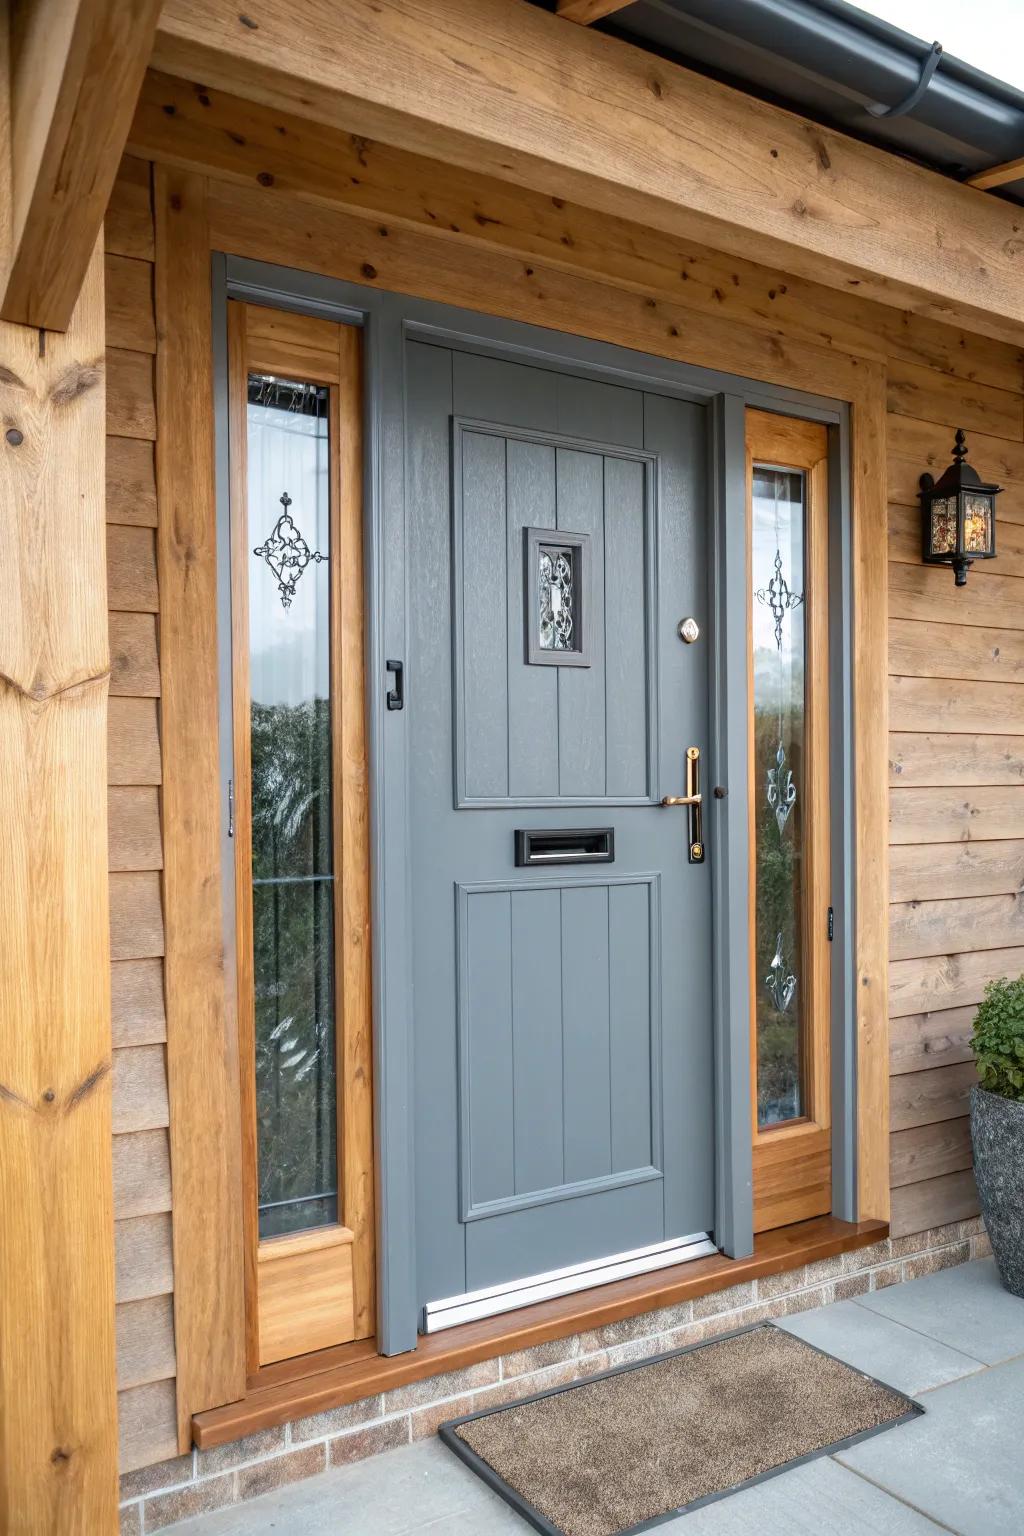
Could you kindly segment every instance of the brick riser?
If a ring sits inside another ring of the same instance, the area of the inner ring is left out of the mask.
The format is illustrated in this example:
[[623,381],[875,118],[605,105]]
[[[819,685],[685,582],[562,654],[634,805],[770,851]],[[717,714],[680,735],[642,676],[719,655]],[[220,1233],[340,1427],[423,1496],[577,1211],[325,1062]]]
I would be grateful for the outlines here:
[[988,1255],[991,1251],[979,1217],[908,1237],[891,1238],[792,1270],[580,1333],[414,1383],[204,1451],[196,1451],[122,1476],[121,1536],[145,1536],[196,1515],[233,1505],[321,1472],[432,1435],[443,1420],[581,1379],[612,1366],[702,1341],[729,1330],[847,1299]]

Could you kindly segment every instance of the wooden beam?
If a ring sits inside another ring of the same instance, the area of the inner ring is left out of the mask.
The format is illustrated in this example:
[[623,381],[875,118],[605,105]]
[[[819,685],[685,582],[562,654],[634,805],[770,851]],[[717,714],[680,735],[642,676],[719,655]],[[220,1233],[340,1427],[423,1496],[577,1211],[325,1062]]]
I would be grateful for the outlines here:
[[117,1422],[115,1385],[110,992],[106,763],[108,656],[104,538],[104,323],[102,251],[96,247],[66,335],[41,341],[35,332],[0,323],[0,501],[5,513],[5,556],[0,565],[0,779],[4,830],[0,838],[0,1377],[0,1531],[112,1534],[117,1528]]
[[222,935],[220,821],[223,792],[218,753],[217,596],[216,531],[210,494],[214,457],[210,268],[204,179],[158,169],[155,179],[157,364],[157,478],[162,711],[165,962],[175,1289],[174,1304],[180,1451],[191,1445],[191,1414],[239,1398],[245,1387],[241,1150],[237,1037],[226,1002]]
[[1024,156],[990,167],[968,178],[966,184],[976,189],[987,190],[1002,186],[1014,181],[1024,179]]
[[995,385],[1008,400],[1024,391],[1024,367],[1020,350],[905,311],[883,307],[855,293],[839,292],[582,206],[404,151],[150,70],[147,74],[128,142],[147,159],[255,188],[268,205],[268,219],[288,218],[291,200],[360,211],[387,229],[399,224],[460,245],[470,244],[577,274],[585,273],[621,289],[674,303],[773,336],[888,363],[890,389],[915,416],[926,414],[922,389],[910,385],[926,376],[931,390],[947,390],[957,407],[944,421],[979,408],[979,388]]
[[242,18],[230,0],[166,0],[153,55],[156,67],[263,103],[582,204],[847,290],[1006,339],[1024,339],[1024,216],[1014,207],[818,126],[589,28],[567,27],[535,6],[503,0],[350,0],[342,13],[327,0],[313,0],[298,12],[284,0],[265,0]]
[[58,331],[67,329],[113,186],[154,37],[160,0],[18,0],[12,5],[10,77],[10,195],[0,206],[0,273],[3,279],[0,315],[6,320]]
[[587,25],[623,9],[632,4],[634,0],[557,0],[557,16],[583,25]]

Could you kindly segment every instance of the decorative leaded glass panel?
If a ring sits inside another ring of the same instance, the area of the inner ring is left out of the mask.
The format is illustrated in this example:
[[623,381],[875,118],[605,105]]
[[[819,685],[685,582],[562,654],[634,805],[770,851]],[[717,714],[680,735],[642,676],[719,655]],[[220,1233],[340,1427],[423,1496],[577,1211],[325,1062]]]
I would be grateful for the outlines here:
[[542,650],[561,651],[576,649],[574,633],[574,615],[575,591],[572,548],[538,545],[539,625],[539,645]]
[[755,961],[758,1125],[762,1128],[799,1117],[804,1113],[801,922],[804,850],[805,644],[804,603],[806,482],[803,473],[754,466],[752,514],[753,722],[755,765]]
[[547,528],[525,528],[525,659],[527,663],[568,666],[586,666],[590,665],[586,590],[588,581],[589,536]]
[[254,1000],[259,1235],[261,1239],[338,1221],[338,1183],[334,971],[334,892],[332,844],[330,602],[329,390],[316,384],[251,373],[248,382],[248,569]]

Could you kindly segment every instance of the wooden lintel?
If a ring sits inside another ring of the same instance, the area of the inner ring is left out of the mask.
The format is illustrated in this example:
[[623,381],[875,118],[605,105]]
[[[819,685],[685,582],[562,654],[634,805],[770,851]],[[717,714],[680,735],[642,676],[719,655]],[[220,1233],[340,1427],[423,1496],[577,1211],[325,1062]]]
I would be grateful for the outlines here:
[[1024,180],[1024,156],[990,167],[968,178],[966,185],[981,190],[989,190],[1006,185],[1017,180]]
[[0,318],[60,332],[68,325],[101,227],[153,41],[161,0],[23,0],[12,7],[10,46],[9,125],[3,137],[9,139],[9,193],[0,212]]
[[557,13],[560,18],[569,20],[582,25],[588,25],[625,8],[635,0],[558,0]]
[[1024,339],[1024,246],[1018,209],[722,85],[590,28],[563,26],[557,17],[516,0],[441,0],[427,9],[417,0],[350,0],[343,12],[322,0],[297,10],[283,0],[262,0],[254,15],[241,18],[229,0],[166,0],[153,52],[156,67],[255,101],[641,223],[904,309],[920,311],[1005,340]]

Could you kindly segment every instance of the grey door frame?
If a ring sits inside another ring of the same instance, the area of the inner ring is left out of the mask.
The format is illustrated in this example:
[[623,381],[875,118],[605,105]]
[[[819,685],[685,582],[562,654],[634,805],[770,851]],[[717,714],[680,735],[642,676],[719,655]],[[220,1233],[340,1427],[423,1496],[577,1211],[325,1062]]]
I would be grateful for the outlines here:
[[[222,841],[225,869],[232,868],[234,846],[228,834],[228,781],[232,778],[226,308],[228,298],[316,315],[365,329],[365,567],[367,606],[366,660],[371,788],[371,868],[376,1172],[378,1184],[378,1347],[386,1355],[416,1347],[413,1051],[407,716],[385,708],[387,658],[403,658],[409,693],[416,687],[415,660],[406,653],[408,606],[403,412],[404,352],[407,338],[540,365],[581,376],[643,387],[707,406],[711,525],[709,584],[709,782],[735,791],[707,802],[712,904],[716,1242],[729,1257],[743,1257],[753,1250],[749,1016],[748,801],[745,409],[751,407],[824,423],[830,435],[830,590],[832,850],[835,936],[832,948],[833,1212],[842,1219],[856,1220],[856,1051],[854,977],[854,784],[851,634],[853,606],[849,472],[849,407],[841,402],[562,333],[256,261],[213,256],[213,309],[221,709]],[[234,955],[233,879],[223,881],[226,953]]]

